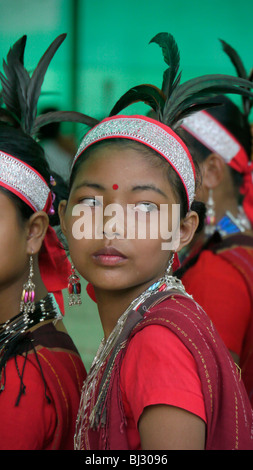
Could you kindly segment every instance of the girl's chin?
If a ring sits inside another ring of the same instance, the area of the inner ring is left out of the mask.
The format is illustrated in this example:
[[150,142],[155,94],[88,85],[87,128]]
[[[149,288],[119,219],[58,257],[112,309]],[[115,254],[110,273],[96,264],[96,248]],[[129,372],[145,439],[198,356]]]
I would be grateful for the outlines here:
[[139,284],[129,282],[121,283],[115,281],[105,282],[100,282],[96,279],[97,280],[93,283],[95,284],[90,283],[88,289],[86,290],[92,289],[98,296],[100,292],[101,293],[106,293],[116,295],[118,294],[123,295],[131,292],[132,291],[142,292],[142,290],[145,290],[151,283],[152,285],[152,281],[146,281],[137,283]]
[[105,291],[113,293],[114,292],[118,292],[126,290],[130,289],[129,288],[129,286],[121,285],[115,285],[115,283],[104,283],[98,284],[97,281],[95,285],[93,285],[94,291],[99,292],[105,292]]

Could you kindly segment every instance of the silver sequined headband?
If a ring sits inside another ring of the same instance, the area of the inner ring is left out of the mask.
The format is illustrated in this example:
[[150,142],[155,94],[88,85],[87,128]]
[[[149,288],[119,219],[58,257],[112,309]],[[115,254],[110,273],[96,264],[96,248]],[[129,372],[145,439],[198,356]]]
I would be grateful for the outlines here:
[[245,151],[238,141],[213,117],[205,111],[200,111],[185,118],[181,126],[184,129],[210,150],[220,155],[228,165],[231,161],[231,160],[241,153]]
[[1,151],[0,152],[0,186],[5,187],[25,201],[34,211],[44,210],[47,204],[50,191],[50,189],[44,180],[35,170],[18,159]]
[[74,165],[79,156],[91,145],[102,140],[113,138],[124,138],[140,142],[156,151],[166,159],[176,171],[184,185],[188,199],[188,209],[190,207],[195,195],[195,176],[191,157],[189,153],[179,137],[168,127],[152,119],[139,116],[120,116],[106,119],[88,132],[82,141],[73,162]]

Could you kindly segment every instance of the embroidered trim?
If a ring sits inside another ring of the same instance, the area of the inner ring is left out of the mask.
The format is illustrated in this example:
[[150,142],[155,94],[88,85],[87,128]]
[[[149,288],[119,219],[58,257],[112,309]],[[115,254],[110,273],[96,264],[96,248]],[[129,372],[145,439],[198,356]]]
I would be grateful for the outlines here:
[[226,129],[222,127],[222,125],[206,112],[200,111],[189,116],[185,118],[181,127],[183,128],[197,139],[210,150],[217,153],[228,163],[235,157],[242,148],[240,145]]
[[0,151],[0,184],[15,193],[20,194],[21,199],[24,199],[35,211],[39,211],[45,208],[50,193],[50,189],[44,180],[40,177],[38,173],[29,166],[12,156]]
[[104,139],[115,138],[119,137],[138,141],[152,148],[163,156],[171,165],[179,175],[185,187],[187,193],[190,206],[194,199],[195,193],[195,181],[193,169],[188,155],[186,151],[173,135],[171,135],[164,129],[158,125],[140,118],[132,117],[120,117],[116,119],[102,121],[102,122],[87,133],[80,145],[74,160],[73,165],[82,152],[91,145]]

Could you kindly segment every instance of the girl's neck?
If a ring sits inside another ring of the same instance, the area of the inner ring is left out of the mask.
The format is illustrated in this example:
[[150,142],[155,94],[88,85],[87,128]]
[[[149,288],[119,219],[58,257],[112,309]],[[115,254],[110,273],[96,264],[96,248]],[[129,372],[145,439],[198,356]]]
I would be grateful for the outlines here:
[[96,299],[99,313],[104,333],[105,339],[107,339],[111,332],[114,328],[118,320],[131,303],[134,300],[142,293],[151,285],[157,280],[152,280],[152,281],[136,286],[132,288],[119,291],[111,291],[105,290],[95,289]]
[[224,184],[227,183],[227,188],[226,193],[221,185],[216,188],[214,192],[214,207],[216,215],[216,221],[221,220],[225,215],[228,210],[236,217],[238,213],[238,195],[234,188],[235,187],[226,180]]

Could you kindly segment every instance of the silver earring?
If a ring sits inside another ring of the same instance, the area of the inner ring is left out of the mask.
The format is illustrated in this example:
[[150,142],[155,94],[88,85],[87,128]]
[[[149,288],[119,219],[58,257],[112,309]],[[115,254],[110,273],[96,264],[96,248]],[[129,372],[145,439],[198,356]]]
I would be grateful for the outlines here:
[[172,275],[171,271],[174,260],[174,256],[175,254],[173,253],[171,258],[170,259],[167,267],[165,273],[166,276],[170,276]]
[[213,198],[213,190],[211,189],[210,188],[209,193],[208,200],[206,204],[206,212],[205,227],[204,232],[205,230],[205,235],[209,236],[213,234],[215,230],[216,226],[216,221],[215,206]]
[[29,264],[29,274],[27,282],[23,285],[23,289],[21,298],[20,307],[20,312],[22,312],[26,315],[30,313],[33,313],[35,309],[35,285],[32,280],[33,276],[34,276],[33,261],[33,257],[34,256],[30,255]]
[[79,276],[76,273],[74,265],[72,264],[71,270],[71,274],[68,279],[68,284],[69,302],[69,306],[78,305],[82,304],[81,297],[80,298],[81,290],[81,285]]

